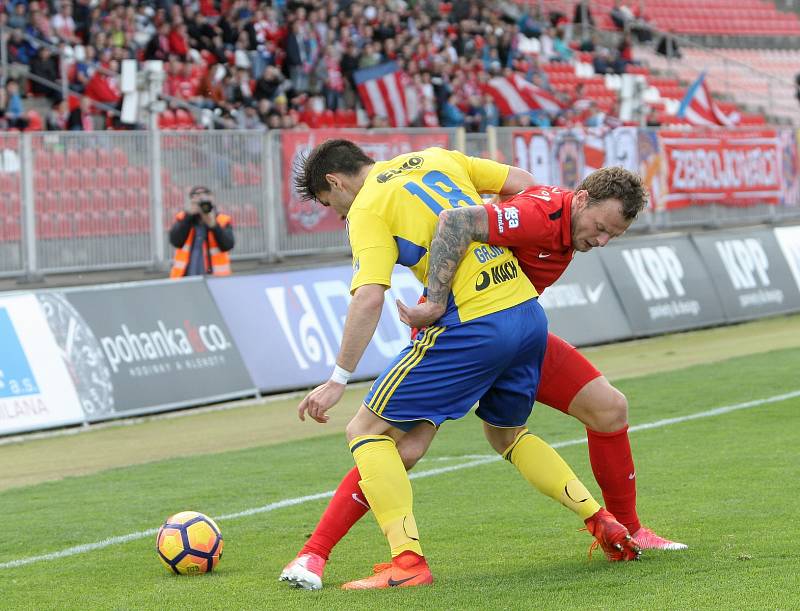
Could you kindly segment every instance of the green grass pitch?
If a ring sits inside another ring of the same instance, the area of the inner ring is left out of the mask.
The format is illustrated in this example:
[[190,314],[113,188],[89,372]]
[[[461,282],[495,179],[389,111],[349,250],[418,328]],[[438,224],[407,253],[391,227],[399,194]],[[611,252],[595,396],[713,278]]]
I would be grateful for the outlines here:
[[[168,574],[156,557],[153,534],[79,554],[0,569],[0,609],[561,609],[792,609],[800,607],[800,563],[797,550],[798,464],[800,396],[635,432],[631,436],[638,476],[640,516],[645,524],[690,546],[686,552],[646,552],[638,563],[610,564],[598,553],[587,559],[588,537],[575,515],[532,490],[507,462],[495,461],[414,480],[415,510],[424,548],[437,581],[432,587],[373,592],[342,592],[337,586],[369,573],[372,563],[387,560],[388,549],[371,515],[366,516],[333,553],[322,592],[296,591],[277,581],[277,575],[312,530],[327,500],[322,499],[219,521],[226,549],[216,573],[189,578]],[[0,564],[155,528],[171,513],[192,509],[216,517],[333,489],[352,462],[341,433],[310,439],[166,460],[0,491]],[[745,356],[616,382],[630,400],[632,426],[800,391],[800,349],[790,349]],[[491,454],[473,414],[444,427],[418,472],[460,465]],[[537,405],[529,427],[550,442],[574,441],[583,435],[577,421]],[[600,500],[590,469],[585,444],[575,443],[559,451]],[[3,461],[0,447],[0,466],[13,471],[15,465]],[[230,426],[235,426],[236,410],[229,410]]]

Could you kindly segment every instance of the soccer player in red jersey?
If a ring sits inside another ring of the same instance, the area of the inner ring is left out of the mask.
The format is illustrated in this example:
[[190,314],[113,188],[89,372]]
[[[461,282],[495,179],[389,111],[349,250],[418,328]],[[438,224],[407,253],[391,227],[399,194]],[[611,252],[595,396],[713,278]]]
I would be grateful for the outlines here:
[[[533,186],[503,202],[444,210],[439,215],[437,232],[431,244],[426,301],[410,308],[398,303],[401,320],[413,327],[420,328],[435,323],[445,310],[454,272],[471,242],[483,242],[512,249],[525,273],[540,293],[557,280],[572,260],[575,251],[584,252],[606,244],[626,231],[645,203],[643,188],[638,176],[621,168],[603,168],[592,173],[573,191],[547,186]],[[571,345],[551,333],[548,337],[537,401],[575,417],[586,425],[591,465],[608,509],[628,530],[642,549],[685,550],[685,545],[662,538],[640,524],[636,510],[635,472],[627,431],[627,400],[590,362]],[[311,537],[295,559],[285,568],[282,577],[291,576],[294,585],[312,584],[321,588],[323,570],[330,551],[347,532],[369,509],[359,487],[360,475],[355,467],[345,476]],[[406,467],[410,469],[425,454],[433,436],[418,426],[399,440],[398,449]]]

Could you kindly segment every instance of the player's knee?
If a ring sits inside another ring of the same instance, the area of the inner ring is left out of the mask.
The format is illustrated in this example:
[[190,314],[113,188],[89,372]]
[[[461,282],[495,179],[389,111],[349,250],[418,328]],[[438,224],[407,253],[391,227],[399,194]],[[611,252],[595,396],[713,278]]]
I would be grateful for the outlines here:
[[484,424],[484,428],[485,436],[494,450],[499,454],[503,454],[511,445],[519,433],[524,427],[512,428],[499,428]]
[[599,410],[597,414],[598,420],[595,429],[601,432],[612,432],[620,430],[628,424],[628,402],[626,397],[621,391],[610,385],[605,393],[603,409]]
[[411,470],[422,457],[425,453],[426,448],[423,447],[417,444],[400,444],[398,448],[399,453],[406,470]]
[[345,432],[346,438],[348,443],[352,442],[355,438],[364,434],[361,427],[359,422],[354,418],[346,425]]

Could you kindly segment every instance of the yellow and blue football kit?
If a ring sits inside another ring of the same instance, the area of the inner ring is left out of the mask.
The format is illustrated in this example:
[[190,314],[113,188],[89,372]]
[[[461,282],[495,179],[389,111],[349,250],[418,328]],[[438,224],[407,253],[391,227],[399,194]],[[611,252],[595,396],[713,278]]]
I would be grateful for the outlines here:
[[[512,427],[523,425],[528,418],[537,389],[547,333],[547,320],[536,299],[537,293],[509,249],[472,242],[455,273],[445,314],[410,343],[374,383],[364,402],[371,411],[399,428],[408,429],[423,419],[439,426],[444,420],[461,418],[478,401],[478,415],[493,426]],[[427,284],[428,252],[435,233],[438,214],[444,209],[481,204],[481,193],[499,193],[508,175],[509,166],[433,147],[374,164],[352,205],[347,218],[354,270],[351,291],[369,283],[390,286],[392,270],[396,262],[410,268],[423,285]]]

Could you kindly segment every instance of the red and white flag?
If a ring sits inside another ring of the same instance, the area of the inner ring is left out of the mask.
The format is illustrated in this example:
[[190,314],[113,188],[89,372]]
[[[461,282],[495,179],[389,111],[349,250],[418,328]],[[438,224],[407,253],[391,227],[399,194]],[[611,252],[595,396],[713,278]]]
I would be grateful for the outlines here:
[[727,115],[718,107],[709,90],[705,81],[706,72],[702,72],[690,87],[681,103],[676,117],[684,118],[694,125],[713,126],[724,126],[728,127],[735,126],[740,121],[740,115],[736,112]]
[[390,62],[356,71],[354,77],[358,92],[367,112],[370,117],[381,116],[387,118],[391,127],[406,127],[409,123],[408,113],[404,87],[402,81],[403,74],[396,62]]
[[484,92],[491,95],[501,114],[505,116],[529,112],[531,110],[543,110],[549,113],[558,113],[563,107],[559,99],[553,94],[528,82],[520,73],[515,73],[508,77],[495,77],[489,80],[484,86]]

